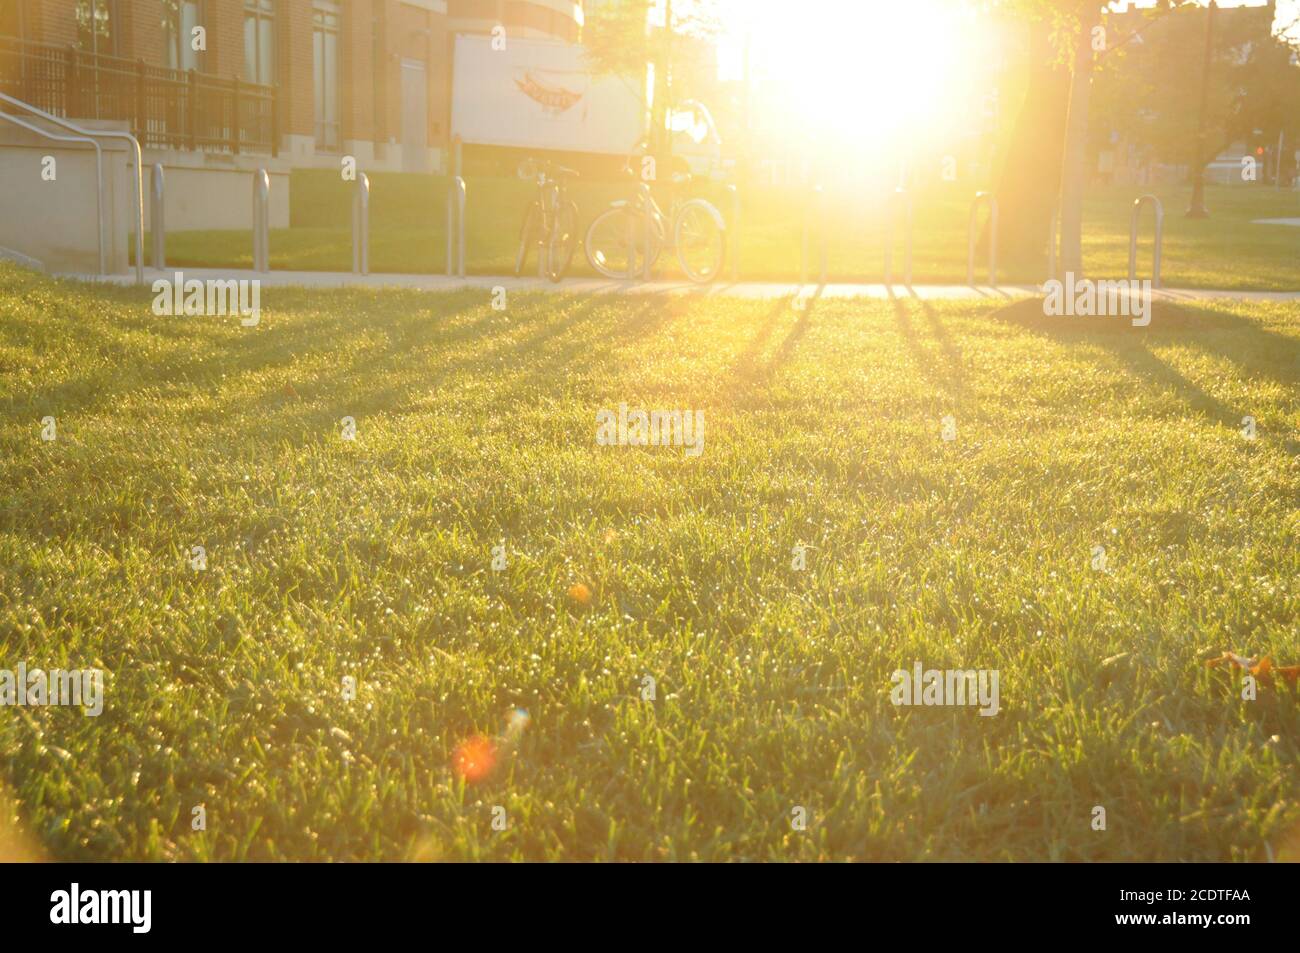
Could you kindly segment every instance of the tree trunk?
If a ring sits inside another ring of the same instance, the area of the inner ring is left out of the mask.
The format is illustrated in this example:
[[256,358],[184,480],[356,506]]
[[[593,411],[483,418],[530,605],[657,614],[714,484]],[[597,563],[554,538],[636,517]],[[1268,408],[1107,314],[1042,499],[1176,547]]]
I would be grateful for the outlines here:
[[1087,173],[1088,112],[1093,62],[1092,29],[1100,23],[1101,14],[1100,7],[1092,2],[1085,2],[1080,12],[1080,26],[1071,66],[1071,84],[1064,143],[1060,195],[1060,250],[1059,267],[1062,273],[1072,272],[1077,276],[1082,276],[1082,212]]
[[672,188],[671,169],[671,134],[668,129],[669,112],[672,98],[672,59],[673,55],[672,0],[665,0],[665,20],[655,75],[654,108],[652,112],[652,132],[650,144],[651,153],[655,158],[655,185],[666,197]]
[[1060,195],[1062,152],[1070,87],[1070,70],[1057,60],[1047,22],[1031,21],[1026,95],[1020,106],[1003,155],[995,190],[999,207],[998,249],[1009,270],[1046,276],[1048,245],[1056,240],[1050,233],[1050,223]]

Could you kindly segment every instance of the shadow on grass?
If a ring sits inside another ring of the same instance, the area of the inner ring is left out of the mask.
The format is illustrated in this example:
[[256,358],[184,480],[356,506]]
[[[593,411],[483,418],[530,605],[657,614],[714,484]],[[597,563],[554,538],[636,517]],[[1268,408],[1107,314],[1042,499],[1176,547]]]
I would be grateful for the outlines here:
[[[342,353],[360,332],[387,334],[389,343],[384,352],[394,354],[433,340],[448,344],[472,339],[491,329],[493,313],[474,294],[436,295],[405,293],[398,299],[381,301],[373,293],[359,292],[344,295],[332,290],[329,297],[308,293],[286,302],[282,294],[269,294],[270,301],[263,305],[262,325],[255,329],[240,328],[235,317],[155,317],[149,314],[122,322],[132,330],[142,330],[172,342],[172,348],[134,349],[126,339],[87,322],[76,330],[86,349],[111,358],[108,369],[39,390],[30,396],[66,415],[110,409],[129,393],[176,384],[218,392],[230,376],[291,367],[302,355],[320,350],[322,341],[332,341]],[[124,304],[140,304],[137,294],[124,297]],[[476,307],[482,305],[484,313],[468,320]],[[329,311],[312,314],[328,301]],[[32,319],[33,331],[40,324]]]
[[[951,397],[965,396],[967,389],[961,353],[932,306],[909,289],[910,299],[899,298],[890,287],[889,297],[893,305],[898,330],[918,370],[927,381]],[[924,315],[931,337],[939,347],[939,358],[921,343],[912,322],[913,306]]]
[[[728,374],[732,389],[752,395],[767,386],[783,366],[791,360],[800,343],[810,329],[813,315],[823,291],[820,285],[810,296],[790,295],[776,300],[760,322],[757,332],[739,353]],[[762,356],[783,316],[793,310],[798,316],[772,355],[765,360]]]
[[[1148,344],[1170,343],[1194,347],[1209,355],[1223,358],[1235,364],[1246,379],[1262,374],[1293,388],[1300,380],[1300,341],[1268,330],[1257,322],[1224,311],[1190,308],[1162,301],[1151,302],[1150,325],[1135,328],[1128,317],[1081,317],[1044,315],[1042,298],[1028,298],[992,312],[993,318],[1064,343],[1083,342],[1100,347],[1125,366],[1133,377],[1170,390],[1194,410],[1227,427],[1237,429],[1250,410],[1230,407],[1153,353]],[[1300,441],[1284,437],[1280,443],[1291,454],[1300,453]]]

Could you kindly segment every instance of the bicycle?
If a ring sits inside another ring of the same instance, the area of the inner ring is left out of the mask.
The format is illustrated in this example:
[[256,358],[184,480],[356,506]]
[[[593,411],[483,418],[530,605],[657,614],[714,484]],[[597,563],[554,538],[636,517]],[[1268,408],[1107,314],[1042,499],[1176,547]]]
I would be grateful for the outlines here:
[[575,252],[578,235],[578,206],[568,198],[567,181],[578,176],[577,171],[554,165],[548,161],[538,164],[532,160],[527,160],[519,165],[518,173],[521,178],[535,180],[537,187],[537,196],[528,206],[521,229],[515,267],[515,276],[522,275],[530,247],[537,246],[540,273],[557,283],[567,271]]
[[[632,201],[618,200],[593,220],[587,231],[584,244],[587,261],[596,272],[610,279],[632,279],[644,271],[648,230],[649,262],[651,270],[666,246],[675,254],[685,274],[691,281],[702,284],[715,280],[722,270],[726,249],[726,222],[718,209],[702,197],[679,202],[674,195],[667,215],[646,188],[640,188]],[[691,182],[690,173],[678,173],[673,176],[674,184],[683,188]],[[647,200],[649,204],[649,224],[647,220]],[[630,167],[624,170],[633,175]]]

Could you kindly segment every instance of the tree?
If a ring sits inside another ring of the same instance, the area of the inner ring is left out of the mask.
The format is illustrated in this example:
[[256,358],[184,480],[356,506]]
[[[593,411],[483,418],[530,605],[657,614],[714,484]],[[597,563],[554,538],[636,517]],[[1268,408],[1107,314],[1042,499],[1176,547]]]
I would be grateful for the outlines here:
[[1143,44],[1129,44],[1104,60],[1094,79],[1093,142],[1098,142],[1114,131],[1161,163],[1189,164],[1192,177],[1229,146],[1240,142],[1273,145],[1282,133],[1284,141],[1295,142],[1300,123],[1294,104],[1300,100],[1300,69],[1291,63],[1292,48],[1272,31],[1275,10],[1270,6],[1220,9],[1213,37],[1211,78],[1206,105],[1204,149],[1189,157],[1187,144],[1195,142],[1199,117],[1200,82],[1178,82],[1171,79],[1185,73],[1188,63],[1200,63],[1204,55],[1207,11],[1203,8],[1157,22],[1144,32]]
[[671,169],[671,135],[668,122],[673,109],[693,97],[692,78],[700,75],[708,47],[721,28],[717,0],[612,0],[592,13],[584,28],[583,40],[589,65],[598,74],[622,76],[644,89],[654,83],[649,105],[649,148],[659,168]]
[[[1098,0],[1004,0],[1004,5],[1028,20],[1039,29],[1046,28],[1053,38],[1056,59],[1068,73],[1068,94],[1064,103],[1065,119],[1059,157],[1059,181],[1056,206],[1059,212],[1060,242],[1059,269],[1082,274],[1082,213],[1086,184],[1091,100],[1094,71],[1097,63],[1142,33],[1145,27],[1125,33],[1117,29],[1107,29],[1102,16],[1109,4]],[[1141,14],[1149,23],[1165,16],[1191,0],[1158,0],[1154,8]],[[1042,229],[1035,234],[1046,233],[1047,221],[1040,221],[1033,224]]]

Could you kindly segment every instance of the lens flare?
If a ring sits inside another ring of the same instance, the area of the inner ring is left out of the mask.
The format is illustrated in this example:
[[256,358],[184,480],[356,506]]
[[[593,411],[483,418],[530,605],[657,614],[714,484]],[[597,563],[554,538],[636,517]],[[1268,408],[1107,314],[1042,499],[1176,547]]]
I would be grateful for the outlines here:
[[482,780],[489,775],[495,766],[497,753],[495,743],[490,739],[481,735],[474,735],[458,744],[453,754],[453,769],[458,776],[471,783],[475,783]]

